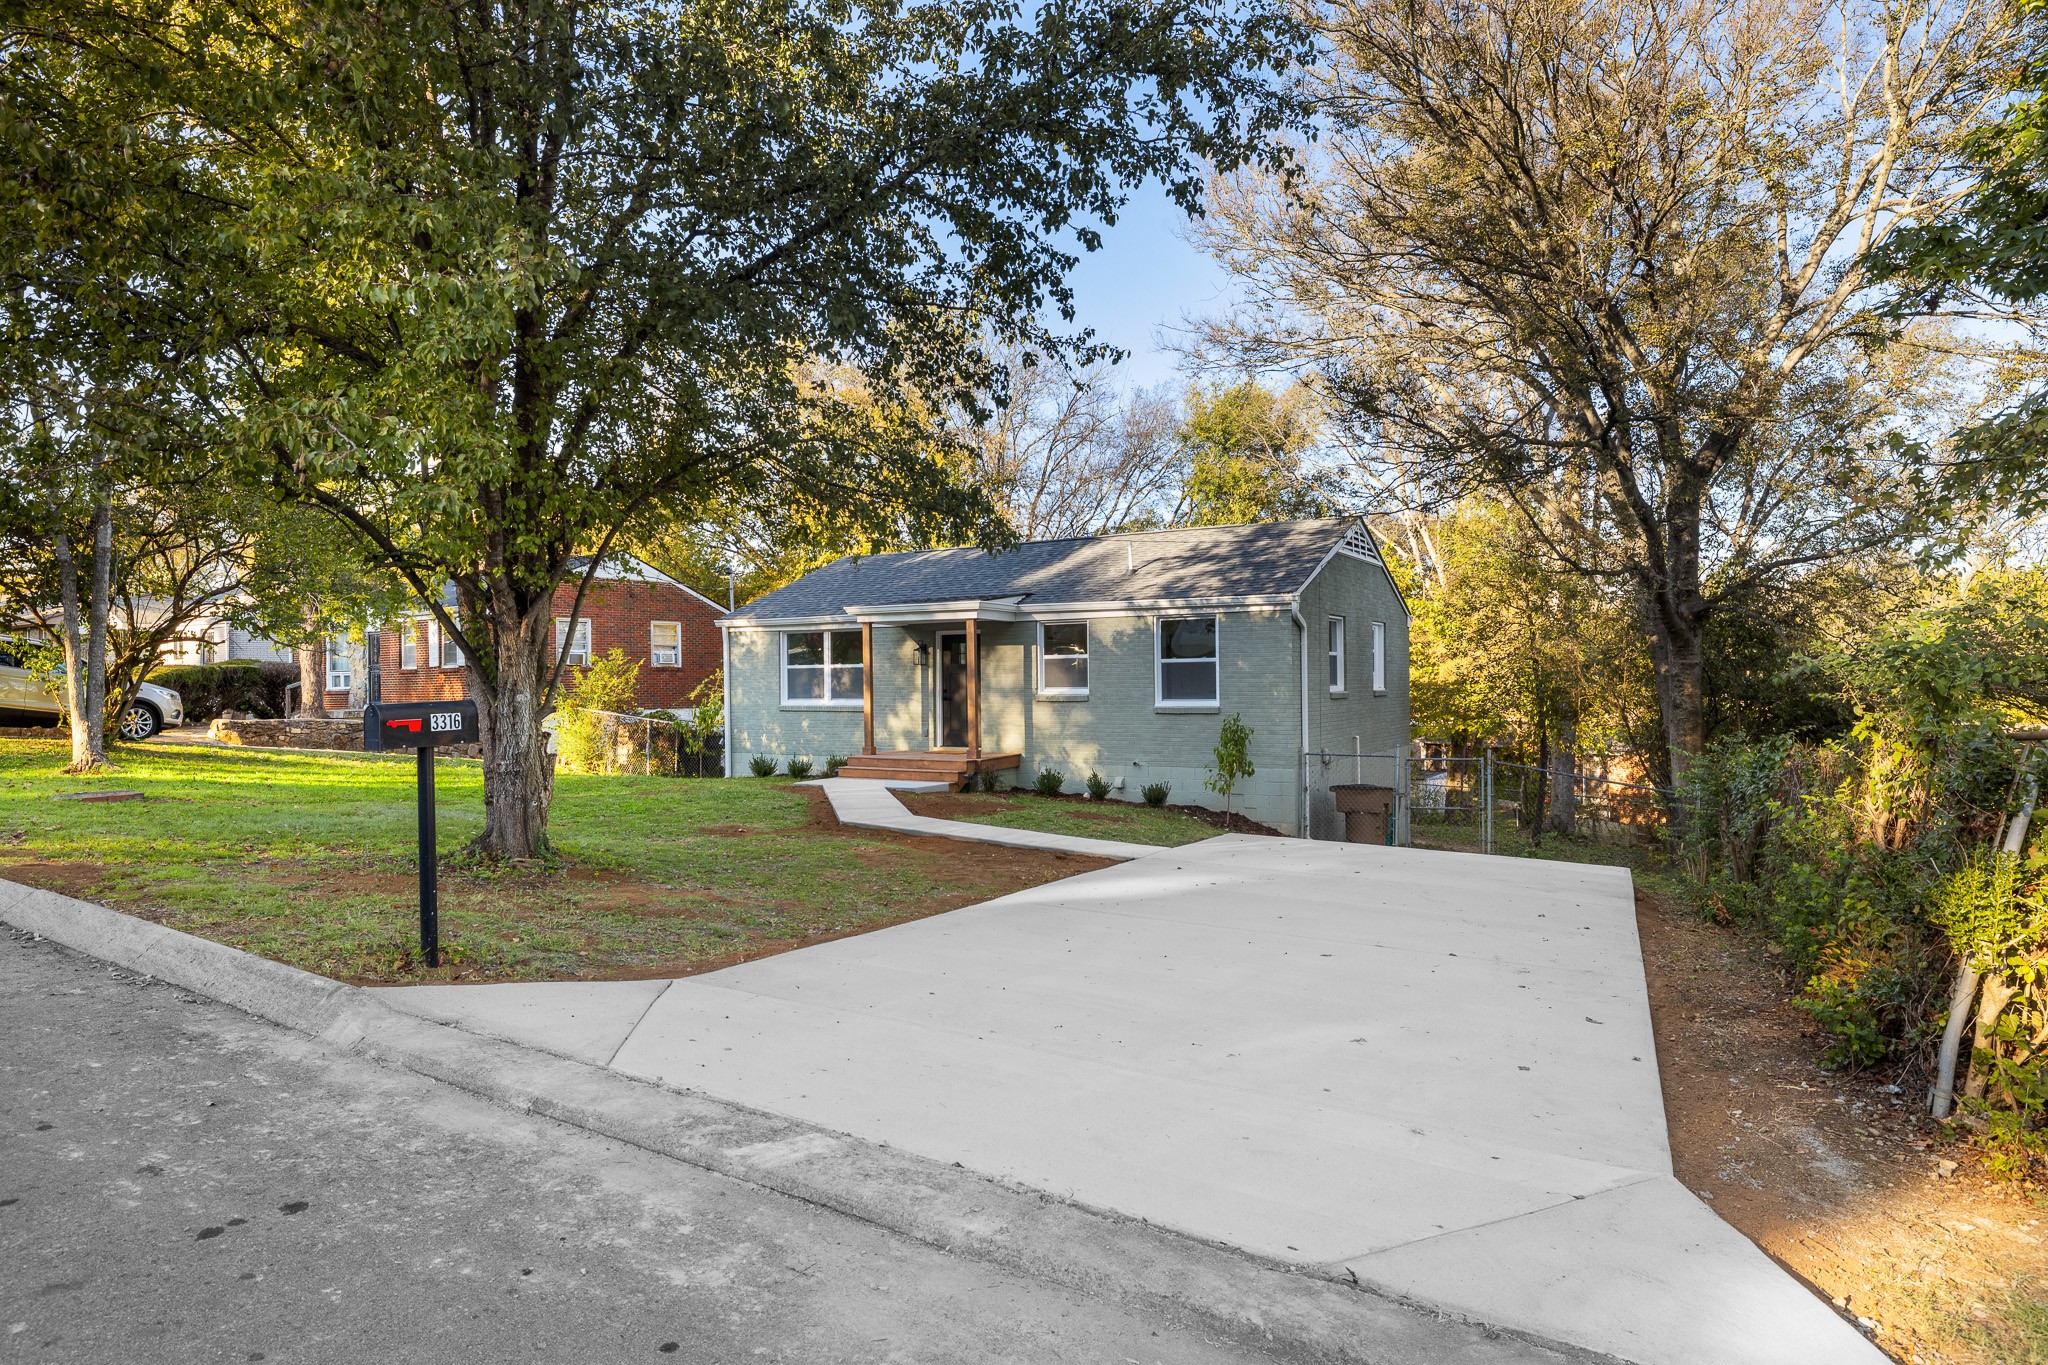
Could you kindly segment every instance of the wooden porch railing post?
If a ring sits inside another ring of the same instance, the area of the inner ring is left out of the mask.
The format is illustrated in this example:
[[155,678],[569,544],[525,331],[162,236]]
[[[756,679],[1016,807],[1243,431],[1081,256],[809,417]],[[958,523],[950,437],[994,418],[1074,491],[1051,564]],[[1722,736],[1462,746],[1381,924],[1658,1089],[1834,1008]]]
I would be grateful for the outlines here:
[[871,756],[876,752],[874,744],[874,692],[873,688],[874,666],[872,623],[863,621],[861,626],[863,661],[863,733],[862,754]]
[[969,756],[971,760],[978,760],[981,755],[981,736],[978,639],[977,622],[970,618],[966,623],[967,720]]

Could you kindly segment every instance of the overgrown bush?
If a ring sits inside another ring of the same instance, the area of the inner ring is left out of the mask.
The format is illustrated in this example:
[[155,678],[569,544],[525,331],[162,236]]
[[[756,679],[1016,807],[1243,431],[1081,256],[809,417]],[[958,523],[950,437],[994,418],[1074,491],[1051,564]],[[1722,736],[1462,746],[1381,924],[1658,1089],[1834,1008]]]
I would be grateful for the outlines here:
[[575,670],[558,708],[555,731],[558,764],[567,771],[584,773],[613,771],[618,729],[617,715],[631,713],[635,702],[640,663],[629,659],[616,647],[589,667]]
[[252,714],[270,720],[286,715],[285,685],[299,681],[296,663],[232,660],[220,663],[159,668],[150,673],[148,681],[179,693],[186,716],[195,721],[210,721],[229,711]]
[[1163,807],[1171,794],[1171,783],[1160,781],[1144,785],[1141,794],[1146,805],[1155,808]]
[[1110,782],[1092,769],[1085,780],[1086,791],[1090,800],[1100,802],[1105,800],[1112,789]]
[[1061,793],[1064,783],[1064,774],[1057,769],[1044,768],[1036,775],[1035,786],[1040,795],[1055,796]]
[[813,764],[809,758],[793,757],[787,763],[786,768],[787,774],[792,780],[801,781],[808,779],[813,769]]
[[758,778],[767,778],[775,775],[779,765],[774,758],[764,755],[756,755],[750,760],[749,767],[752,775]]
[[1908,1093],[1918,1093],[1933,1073],[1952,988],[1971,988],[1962,1110],[1979,1132],[1992,1168],[2019,1176],[2048,1161],[2048,854],[2001,851],[2000,838],[2023,793],[2048,778],[2048,762],[2007,733],[2012,722],[2048,713],[2048,573],[2025,574],[1982,574],[1946,602],[1891,623],[1874,638],[1823,663],[1858,715],[1848,737],[1818,745],[1735,737],[1708,747],[1686,772],[1686,842],[1712,912],[1760,930],[1780,949],[1803,1006],[1824,1032],[1830,1066],[1893,1066]]

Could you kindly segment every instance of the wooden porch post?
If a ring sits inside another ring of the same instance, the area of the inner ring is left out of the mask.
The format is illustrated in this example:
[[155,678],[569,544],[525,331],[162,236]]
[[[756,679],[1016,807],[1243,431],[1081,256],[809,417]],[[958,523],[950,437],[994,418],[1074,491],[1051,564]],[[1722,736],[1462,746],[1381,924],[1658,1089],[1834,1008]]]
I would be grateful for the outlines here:
[[872,625],[869,621],[861,623],[863,659],[863,742],[862,753],[866,755],[874,755],[874,712],[873,671],[874,667]]
[[970,618],[966,623],[966,647],[967,735],[970,760],[979,760],[981,750],[980,696],[977,622]]

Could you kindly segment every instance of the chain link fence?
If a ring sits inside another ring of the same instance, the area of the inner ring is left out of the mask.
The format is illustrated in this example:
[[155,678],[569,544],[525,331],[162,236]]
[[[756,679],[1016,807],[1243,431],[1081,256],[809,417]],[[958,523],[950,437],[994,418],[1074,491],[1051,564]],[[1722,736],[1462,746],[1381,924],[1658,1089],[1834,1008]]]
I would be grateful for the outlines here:
[[1490,751],[1474,756],[1309,751],[1304,755],[1303,774],[1309,814],[1309,838],[1332,841],[1419,846],[1488,853],[1516,850],[1548,834],[1618,846],[1652,847],[1664,842],[1673,795],[1668,789],[1582,772],[1554,772],[1501,759]]
[[594,773],[714,777],[723,775],[722,735],[716,732],[701,737],[693,749],[687,723],[691,713],[662,711],[636,714],[580,708],[571,716],[559,711],[550,715],[542,725],[549,733],[551,749],[567,770]]

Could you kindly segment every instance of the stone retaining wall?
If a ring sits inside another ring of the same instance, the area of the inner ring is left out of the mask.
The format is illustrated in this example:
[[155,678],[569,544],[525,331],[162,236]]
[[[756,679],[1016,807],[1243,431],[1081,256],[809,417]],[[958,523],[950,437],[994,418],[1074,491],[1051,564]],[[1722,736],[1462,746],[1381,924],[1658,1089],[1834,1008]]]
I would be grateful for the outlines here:
[[[211,722],[208,737],[218,742],[251,747],[317,749],[359,753],[362,749],[362,722],[360,718],[340,719],[293,718],[279,720],[247,719],[224,717]],[[446,757],[482,758],[480,744],[440,746],[438,752]]]

